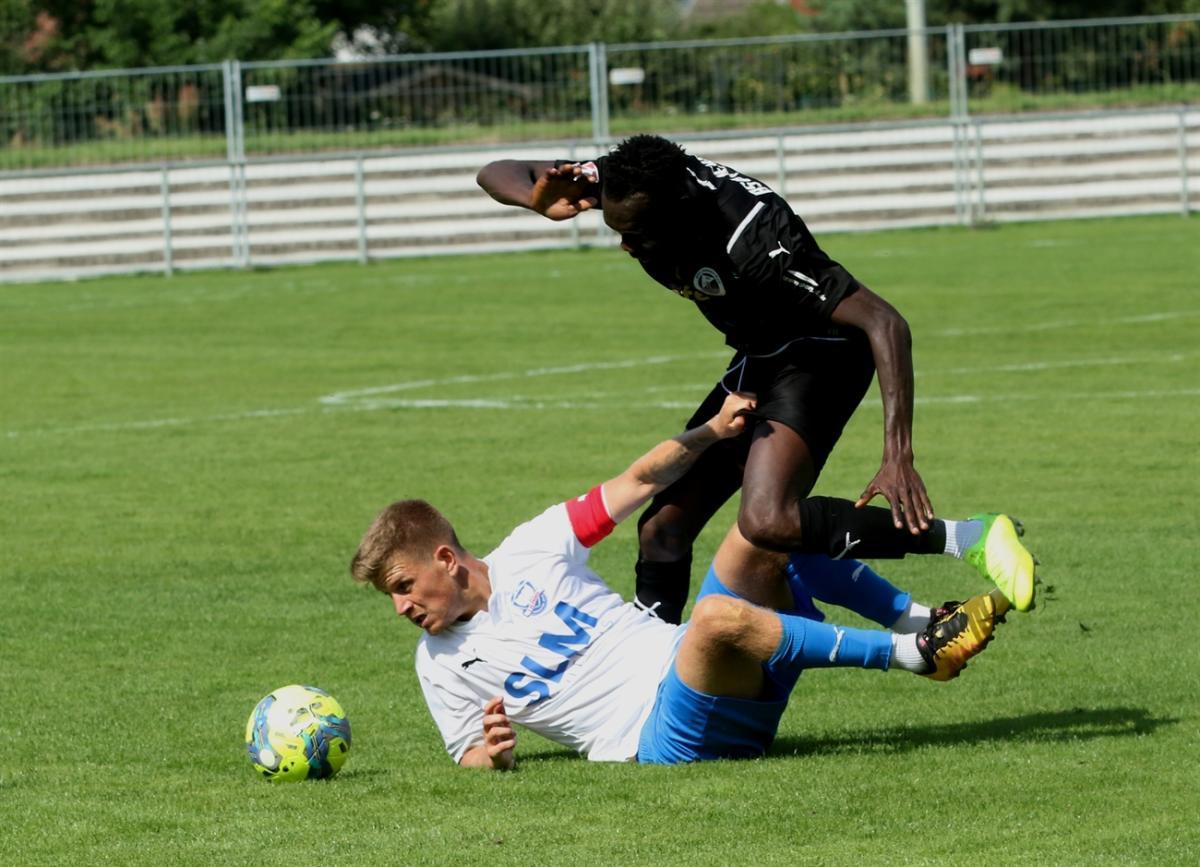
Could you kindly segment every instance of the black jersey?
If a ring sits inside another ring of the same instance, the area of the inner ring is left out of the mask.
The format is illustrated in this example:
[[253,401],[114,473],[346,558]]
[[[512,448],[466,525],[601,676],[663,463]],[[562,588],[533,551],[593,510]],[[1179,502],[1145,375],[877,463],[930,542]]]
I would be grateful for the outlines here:
[[[843,333],[829,318],[840,301],[857,290],[860,284],[839,264],[822,251],[803,222],[783,199],[764,183],[718,163],[687,155],[687,200],[684,206],[691,241],[666,257],[640,263],[649,276],[676,293],[695,302],[702,314],[725,335],[728,345],[750,355],[769,355],[799,337],[840,337]],[[593,161],[602,186],[606,156]]]

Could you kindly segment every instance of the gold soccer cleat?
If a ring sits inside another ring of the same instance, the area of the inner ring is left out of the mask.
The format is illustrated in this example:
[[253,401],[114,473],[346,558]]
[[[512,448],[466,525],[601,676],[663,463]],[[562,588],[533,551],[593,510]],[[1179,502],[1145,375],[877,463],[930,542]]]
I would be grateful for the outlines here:
[[1004,614],[1011,608],[1007,598],[997,589],[974,597],[952,608],[948,614],[933,620],[917,638],[917,648],[929,664],[929,670],[923,676],[940,681],[947,681],[957,676],[971,658],[983,650],[992,639],[995,623],[1004,621]]

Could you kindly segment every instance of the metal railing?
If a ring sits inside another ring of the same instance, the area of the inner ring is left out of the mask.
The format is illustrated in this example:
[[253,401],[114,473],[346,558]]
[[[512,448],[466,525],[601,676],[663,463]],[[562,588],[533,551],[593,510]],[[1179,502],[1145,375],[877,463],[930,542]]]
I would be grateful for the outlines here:
[[227,62],[215,65],[0,78],[0,173],[55,167],[225,159],[234,164],[260,156],[328,151],[387,150],[502,141],[593,140],[645,129],[668,133],[835,122],[1192,102],[1200,98],[1200,14],[1030,24],[953,26],[923,30],[924,53],[930,60],[922,93],[911,92],[909,33],[899,30],[645,44],[587,45],[523,50],[404,55],[343,63],[333,61]]
[[[477,168],[492,159],[513,154],[511,146],[473,147],[437,151],[260,157],[240,163],[221,161],[172,166],[40,171],[0,179],[0,280],[33,280],[97,274],[345,260],[613,244],[614,238],[594,211],[562,223],[491,202],[474,183]],[[1190,214],[1200,201],[1200,111],[1177,107],[1128,111],[932,119],[679,136],[689,150],[732,165],[767,182],[786,197],[815,231],[854,230],[1146,213]],[[522,146],[518,154],[529,159],[586,158],[601,152],[612,141]]]

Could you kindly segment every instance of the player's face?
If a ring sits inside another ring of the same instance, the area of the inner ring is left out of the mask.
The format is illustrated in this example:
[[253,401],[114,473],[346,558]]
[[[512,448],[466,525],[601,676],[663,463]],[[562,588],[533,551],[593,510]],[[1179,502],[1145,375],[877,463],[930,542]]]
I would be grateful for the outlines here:
[[644,194],[636,193],[623,200],[604,200],[602,206],[605,223],[620,236],[622,250],[642,262],[647,263],[674,256],[683,228],[679,214],[669,214],[665,208],[654,206]]
[[463,590],[443,561],[433,558],[424,560],[396,555],[387,571],[386,580],[397,613],[431,634],[437,634],[461,618],[466,608]]

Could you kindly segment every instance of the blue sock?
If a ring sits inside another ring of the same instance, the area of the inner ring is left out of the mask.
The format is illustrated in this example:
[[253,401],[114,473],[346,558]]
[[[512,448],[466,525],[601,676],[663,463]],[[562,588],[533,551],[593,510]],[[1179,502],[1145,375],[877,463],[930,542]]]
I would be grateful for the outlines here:
[[789,556],[787,571],[790,584],[801,583],[815,599],[847,608],[885,627],[890,627],[906,609],[911,599],[910,594],[901,591],[866,565],[856,560],[835,560],[827,556],[796,552]]
[[764,667],[782,683],[793,683],[800,672],[807,668],[830,667],[857,667],[887,670],[890,664],[892,649],[891,633],[880,630],[867,630],[821,623],[796,615],[778,614],[782,625],[782,634],[779,645]]
[[[818,621],[823,621],[826,617],[813,603],[811,595],[802,582],[794,578],[789,572],[786,577],[793,595],[793,608],[787,612]],[[740,599],[744,598],[739,594],[729,589],[720,579],[715,572],[715,568],[711,565],[696,597],[697,602],[703,597],[714,593]]]

